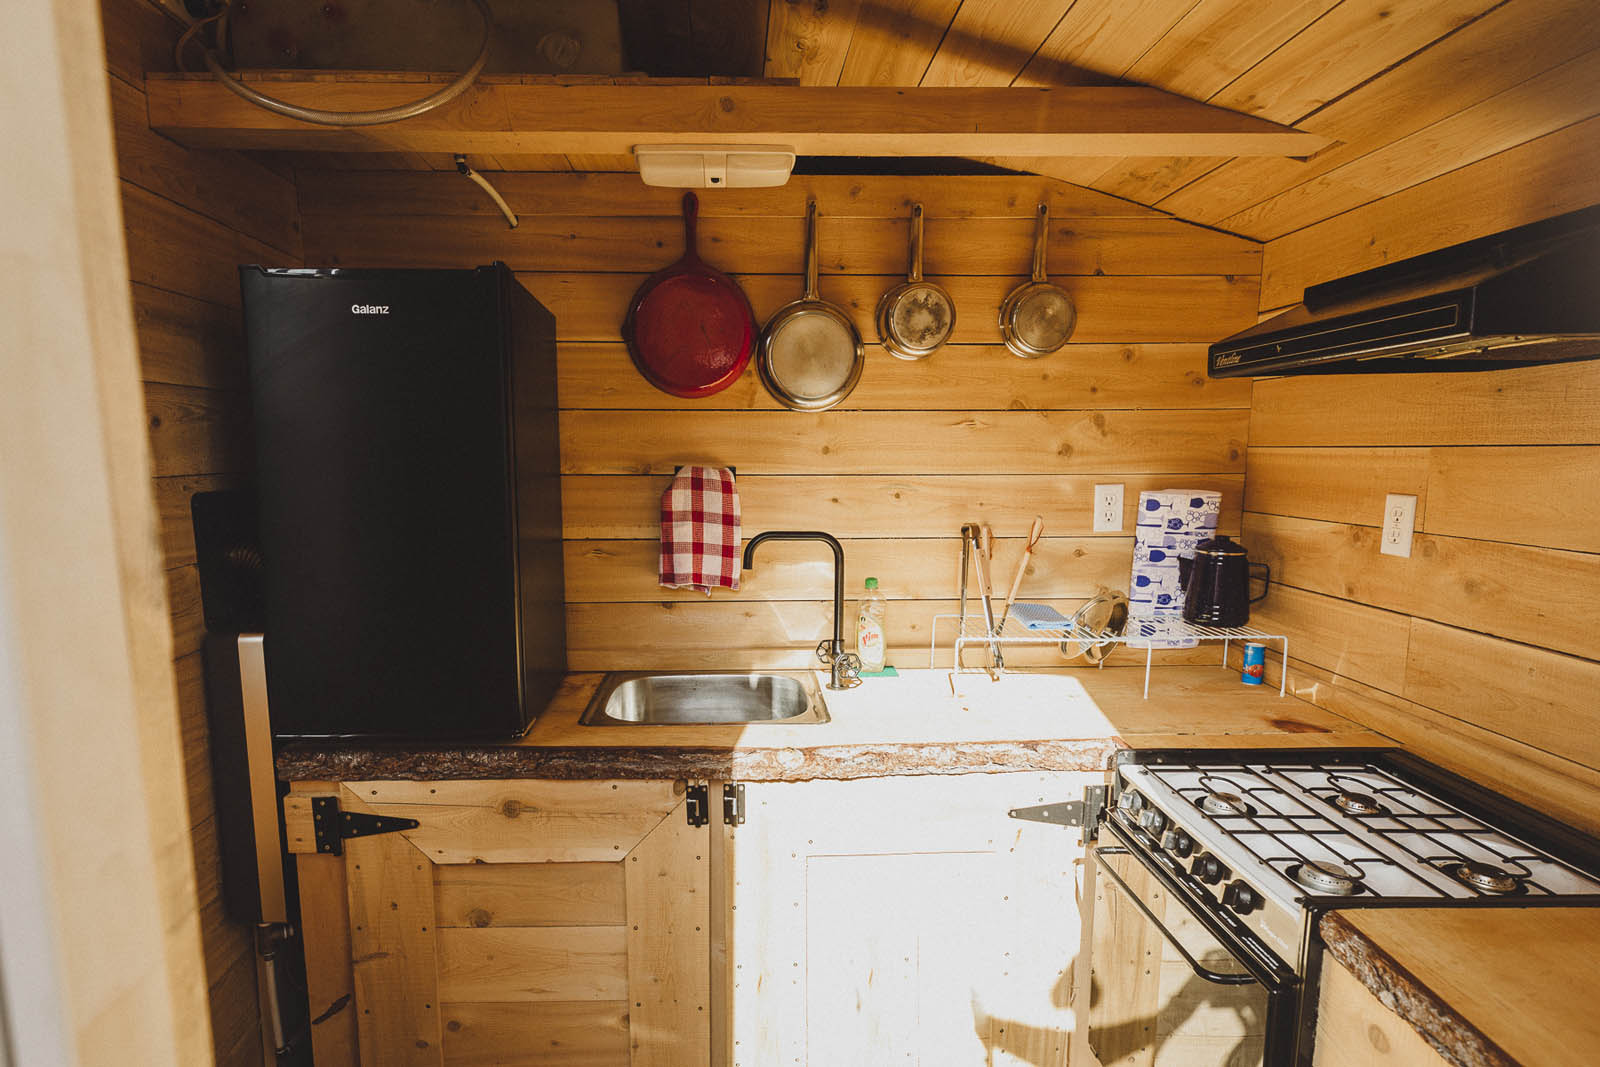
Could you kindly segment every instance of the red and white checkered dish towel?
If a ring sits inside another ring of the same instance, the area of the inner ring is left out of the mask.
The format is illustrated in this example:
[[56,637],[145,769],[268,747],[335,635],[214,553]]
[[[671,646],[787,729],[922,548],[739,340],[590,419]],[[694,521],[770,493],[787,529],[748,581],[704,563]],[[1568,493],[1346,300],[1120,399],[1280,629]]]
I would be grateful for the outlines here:
[[661,544],[659,585],[671,588],[693,588],[709,595],[713,586],[738,590],[740,576],[741,512],[733,471],[727,468],[684,466],[677,473],[661,498]]

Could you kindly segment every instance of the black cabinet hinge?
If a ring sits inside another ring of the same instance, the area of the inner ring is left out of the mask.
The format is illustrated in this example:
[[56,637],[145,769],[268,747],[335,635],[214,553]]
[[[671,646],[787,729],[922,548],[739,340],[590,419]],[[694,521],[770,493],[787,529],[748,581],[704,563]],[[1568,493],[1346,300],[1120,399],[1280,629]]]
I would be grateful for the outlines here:
[[723,821],[725,825],[736,826],[744,824],[746,820],[745,809],[745,785],[736,783],[725,783],[723,787]]
[[1106,803],[1108,788],[1104,784],[1085,787],[1082,801],[1068,801],[1009,810],[1008,814],[1011,818],[1057,825],[1085,828],[1085,840],[1094,840],[1097,835],[1097,828]]
[[340,811],[337,796],[312,797],[314,841],[319,854],[343,855],[342,843],[344,839],[369,836],[419,828],[421,823],[413,819]]
[[709,793],[707,784],[700,783],[688,786],[685,799],[685,809],[688,826],[699,827],[709,824]]

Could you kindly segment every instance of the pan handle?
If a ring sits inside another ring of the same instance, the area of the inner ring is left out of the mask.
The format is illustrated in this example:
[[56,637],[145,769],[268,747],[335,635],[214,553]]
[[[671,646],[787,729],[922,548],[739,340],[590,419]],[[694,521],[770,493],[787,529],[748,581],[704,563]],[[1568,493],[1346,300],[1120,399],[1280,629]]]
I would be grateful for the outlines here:
[[815,200],[808,200],[806,223],[806,287],[803,299],[814,301],[819,299],[818,277],[819,273],[816,240],[817,205]]
[[685,258],[698,259],[697,250],[697,229],[698,199],[695,193],[691,191],[685,193],[682,201],[684,222],[685,240]]
[[910,250],[910,270],[908,276],[908,282],[915,283],[923,280],[923,207],[921,203],[913,203],[911,217]]
[[1039,203],[1037,210],[1036,233],[1031,280],[1034,284],[1047,282],[1046,261],[1046,251],[1049,223],[1049,210],[1048,203]]

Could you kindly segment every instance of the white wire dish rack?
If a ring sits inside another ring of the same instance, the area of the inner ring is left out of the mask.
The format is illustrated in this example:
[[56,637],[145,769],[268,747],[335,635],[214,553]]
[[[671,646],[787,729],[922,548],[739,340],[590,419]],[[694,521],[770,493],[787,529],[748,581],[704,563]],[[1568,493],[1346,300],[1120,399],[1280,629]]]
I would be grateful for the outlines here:
[[[968,648],[988,649],[991,645],[1003,649],[1010,647],[1035,647],[1067,644],[1104,646],[1119,644],[1146,651],[1144,697],[1148,699],[1151,668],[1155,652],[1175,647],[1175,643],[1190,640],[1222,642],[1222,665],[1226,667],[1229,644],[1234,641],[1276,643],[1286,665],[1288,638],[1284,635],[1267,633],[1252,627],[1223,627],[1201,626],[1183,622],[1180,618],[1128,619],[1127,632],[1115,636],[1094,631],[1077,631],[1070,626],[1052,629],[1027,629],[1013,619],[1002,623],[998,634],[991,635],[981,616],[949,613],[934,615],[930,643],[930,668],[936,667],[937,649],[941,623],[948,622],[959,630],[953,644],[953,671],[978,669],[963,667],[963,652]],[[1280,697],[1286,694],[1286,674],[1285,670],[1280,677]],[[1154,632],[1141,632],[1141,624],[1154,624]]]

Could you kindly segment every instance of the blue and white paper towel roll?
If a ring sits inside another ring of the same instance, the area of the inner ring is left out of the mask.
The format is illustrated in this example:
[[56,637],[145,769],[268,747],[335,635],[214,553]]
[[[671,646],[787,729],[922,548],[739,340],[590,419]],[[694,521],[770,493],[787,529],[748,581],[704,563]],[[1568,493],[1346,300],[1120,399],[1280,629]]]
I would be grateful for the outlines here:
[[1165,490],[1141,492],[1138,506],[1130,592],[1130,617],[1140,622],[1130,624],[1129,634],[1141,639],[1136,644],[1157,648],[1194,647],[1196,639],[1165,636],[1171,623],[1180,624],[1184,598],[1178,563],[1179,557],[1191,557],[1198,542],[1215,536],[1220,514],[1220,494],[1214,491],[1188,490]]

